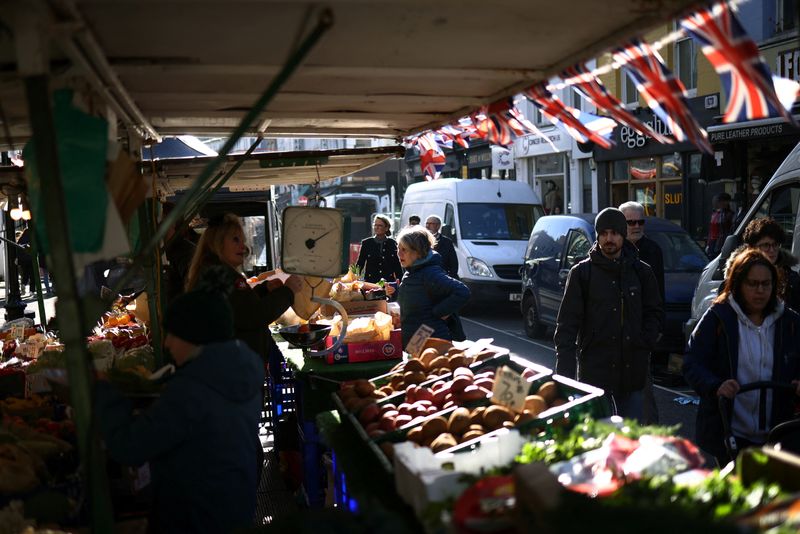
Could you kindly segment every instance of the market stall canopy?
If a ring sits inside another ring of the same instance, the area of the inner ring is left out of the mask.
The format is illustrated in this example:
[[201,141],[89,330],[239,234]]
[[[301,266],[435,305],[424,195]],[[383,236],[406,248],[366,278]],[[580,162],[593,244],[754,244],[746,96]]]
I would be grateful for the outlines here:
[[[275,152],[228,156],[221,171],[225,171],[225,166],[231,166],[244,157],[247,160],[226,183],[225,187],[230,191],[265,191],[272,185],[299,184],[312,184],[318,179],[322,181],[350,175],[389,159],[403,156],[405,150],[400,146],[383,147],[321,151]],[[143,163],[143,170],[146,175],[156,170],[158,187],[169,196],[187,189],[213,157],[202,157],[189,159],[172,159]]]
[[150,139],[172,134],[229,135],[276,73],[323,8],[329,8],[334,23],[259,118],[269,136],[348,136],[399,137],[442,125],[541,80],[545,80],[577,62],[589,60],[634,35],[640,35],[680,14],[697,0],[571,0],[563,3],[546,0],[467,0],[390,2],[378,0],[333,0],[323,3],[304,1],[211,0],[190,2],[179,0],[9,0],[0,16],[11,32],[0,32],[0,100],[15,145],[30,137],[24,91],[16,67],[14,6],[29,11],[35,7],[53,39],[50,64],[55,86],[92,87],[127,127]]

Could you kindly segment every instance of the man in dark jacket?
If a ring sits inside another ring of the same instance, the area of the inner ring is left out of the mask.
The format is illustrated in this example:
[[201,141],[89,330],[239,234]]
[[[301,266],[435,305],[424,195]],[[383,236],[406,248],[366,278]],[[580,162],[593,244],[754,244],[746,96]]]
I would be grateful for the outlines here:
[[458,279],[458,260],[452,240],[440,233],[442,222],[438,216],[434,215],[427,216],[425,225],[427,230],[431,232],[436,240],[436,245],[433,249],[441,255],[442,262],[442,266],[450,277]]
[[148,461],[152,470],[153,508],[150,517],[150,532],[181,533],[220,533],[251,526],[255,511],[259,447],[258,428],[264,372],[260,357],[243,342],[233,339],[233,319],[225,296],[216,292],[197,290],[178,296],[170,306],[164,320],[167,336],[164,342],[179,367],[156,402],[142,415],[132,416],[130,401],[104,380],[98,381],[96,389],[96,410],[101,432],[110,456],[122,465],[139,466]]
[[558,315],[554,339],[556,350],[556,370],[560,374],[578,379],[605,390],[612,400],[619,415],[642,420],[642,393],[645,383],[649,355],[662,328],[662,302],[655,277],[651,268],[639,260],[634,246],[626,240],[627,226],[625,216],[617,208],[606,208],[595,219],[597,240],[590,251],[589,258],[572,267],[567,279],[565,292]]
[[[644,235],[645,217],[644,205],[632,200],[619,206],[619,210],[624,214],[627,222],[627,240],[634,244],[638,251],[639,259],[651,267],[657,280],[662,302],[665,302],[665,282],[663,256],[660,246],[653,240]],[[654,398],[650,365],[648,365],[647,380],[643,391],[644,399],[644,424],[657,424],[659,419],[657,405]]]

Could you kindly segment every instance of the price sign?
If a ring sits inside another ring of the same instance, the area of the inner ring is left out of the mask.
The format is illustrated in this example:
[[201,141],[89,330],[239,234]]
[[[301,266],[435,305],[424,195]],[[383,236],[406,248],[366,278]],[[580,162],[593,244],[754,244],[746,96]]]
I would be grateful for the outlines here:
[[503,405],[517,412],[522,411],[529,389],[529,384],[523,376],[507,366],[502,366],[497,369],[494,382],[491,399],[493,403]]
[[430,338],[434,331],[431,327],[423,324],[414,334],[406,346],[406,351],[416,358],[422,351],[422,348],[428,339]]
[[13,325],[11,328],[11,337],[14,339],[24,339],[25,335],[25,326],[20,324],[21,325]]

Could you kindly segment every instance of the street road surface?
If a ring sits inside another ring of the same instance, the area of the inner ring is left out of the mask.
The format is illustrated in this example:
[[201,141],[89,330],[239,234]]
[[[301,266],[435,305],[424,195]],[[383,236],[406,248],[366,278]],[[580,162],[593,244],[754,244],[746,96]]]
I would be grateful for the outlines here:
[[[479,311],[474,311],[461,318],[467,338],[473,340],[484,338],[493,338],[495,345],[507,348],[515,355],[550,368],[555,368],[555,352],[552,340],[552,329],[543,339],[530,339],[525,335],[519,306],[511,303],[481,306]],[[693,439],[697,406],[691,403],[681,404],[675,399],[687,401],[694,397],[694,392],[685,385],[668,387],[655,385],[655,396],[660,417],[659,424],[668,425],[681,424],[679,434]]]

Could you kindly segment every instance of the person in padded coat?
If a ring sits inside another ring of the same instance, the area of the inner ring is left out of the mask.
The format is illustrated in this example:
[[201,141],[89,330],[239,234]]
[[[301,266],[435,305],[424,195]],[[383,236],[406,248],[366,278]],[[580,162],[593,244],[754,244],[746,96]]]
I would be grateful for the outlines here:
[[650,267],[638,259],[636,247],[626,239],[627,227],[625,216],[617,208],[606,208],[596,217],[595,226],[598,239],[590,250],[589,257],[572,267],[567,278],[565,292],[558,314],[554,339],[556,351],[556,369],[559,374],[580,380],[605,390],[615,405],[617,414],[642,420],[642,391],[644,387],[650,355],[662,329],[663,311],[661,296],[656,279]]
[[258,355],[243,342],[235,339],[231,311],[226,298],[219,290],[202,288],[179,296],[171,303],[164,318],[165,344],[177,366],[177,371],[168,381],[159,399],[142,414],[133,416],[131,402],[105,380],[98,380],[95,389],[95,408],[100,431],[110,457],[122,465],[137,466],[149,462],[152,478],[153,499],[148,532],[162,533],[223,533],[251,526],[255,514],[259,441],[258,426],[262,404],[263,365]]
[[362,272],[364,281],[372,283],[377,283],[382,279],[389,282],[399,281],[403,274],[397,254],[397,242],[390,237],[391,231],[391,221],[386,215],[378,214],[374,216],[373,226],[374,236],[362,240],[360,249],[356,264]]
[[448,276],[441,264],[441,257],[434,251],[435,239],[428,230],[420,226],[406,227],[398,237],[398,255],[400,263],[406,271],[398,287],[398,302],[400,306],[401,316],[402,339],[404,348],[420,326],[424,324],[433,329],[432,336],[449,340],[453,338],[446,321],[452,314],[456,314],[469,300],[470,292],[465,284]]
[[793,417],[793,402],[796,398],[791,392],[775,391],[768,398],[765,412],[769,414],[767,421],[759,421],[760,403],[758,390],[736,396],[741,384],[759,381],[773,381],[795,384],[799,394],[800,362],[800,316],[783,304],[778,295],[779,274],[775,266],[759,249],[745,248],[735,256],[729,266],[722,291],[699,321],[689,340],[683,366],[684,377],[700,397],[696,426],[696,442],[702,449],[715,456],[721,465],[727,464],[730,459],[725,448],[723,426],[717,397],[735,398],[731,414],[730,427],[738,449],[765,442],[769,428]]

